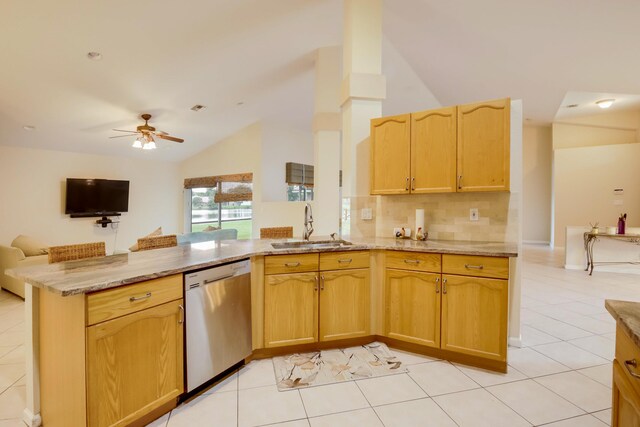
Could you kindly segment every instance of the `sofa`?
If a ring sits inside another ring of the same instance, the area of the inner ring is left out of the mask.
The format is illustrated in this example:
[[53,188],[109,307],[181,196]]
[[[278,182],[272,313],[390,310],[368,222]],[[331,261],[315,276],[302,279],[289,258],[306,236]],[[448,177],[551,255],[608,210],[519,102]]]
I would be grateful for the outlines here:
[[30,266],[48,263],[48,255],[45,254],[41,255],[26,256],[22,249],[16,247],[0,245],[0,288],[6,290],[24,298],[25,292],[25,286],[23,281],[10,277],[5,274],[5,270],[14,268]]

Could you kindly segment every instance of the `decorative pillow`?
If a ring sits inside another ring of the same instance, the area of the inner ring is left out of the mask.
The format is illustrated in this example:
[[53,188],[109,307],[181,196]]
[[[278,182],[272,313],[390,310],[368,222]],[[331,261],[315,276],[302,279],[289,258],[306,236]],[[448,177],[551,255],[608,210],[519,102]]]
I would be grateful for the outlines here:
[[220,227],[215,227],[210,225],[206,227],[201,231],[206,232],[215,231],[220,230]]
[[19,235],[19,236],[15,238],[11,244],[12,247],[18,248],[22,250],[25,256],[29,257],[34,256],[44,255],[48,254],[48,245],[42,243],[31,237],[23,235]]
[[[158,227],[157,229],[145,236],[140,237],[145,238],[150,237],[159,236],[163,234],[162,229],[162,227]],[[136,243],[129,248],[129,250],[133,252],[138,251],[138,244],[136,240]]]

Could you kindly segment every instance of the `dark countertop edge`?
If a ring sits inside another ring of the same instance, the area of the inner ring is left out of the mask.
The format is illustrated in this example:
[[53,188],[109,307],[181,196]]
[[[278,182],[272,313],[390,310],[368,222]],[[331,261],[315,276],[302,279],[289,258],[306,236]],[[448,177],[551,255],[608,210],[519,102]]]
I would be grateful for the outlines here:
[[[640,347],[640,302],[605,299],[605,307],[616,321],[618,325],[620,325],[628,336],[632,339],[637,346]],[[619,305],[632,306],[638,312],[633,314],[622,312],[623,307],[615,307]],[[636,322],[635,328],[630,325],[629,320],[635,320]]]
[[[31,285],[41,289],[45,289],[55,294],[63,296],[69,296],[94,292],[137,283],[176,274],[208,268],[227,263],[259,256],[279,255],[320,252],[335,252],[369,250],[383,250],[413,252],[496,257],[518,257],[518,252],[500,252],[478,249],[465,249],[417,247],[391,246],[383,244],[368,243],[364,244],[355,243],[349,246],[310,249],[304,248],[294,249],[296,248],[265,250],[257,250],[200,263],[187,265],[179,268],[159,271],[155,272],[112,281],[98,282],[89,287],[81,287],[77,289],[60,290],[53,286],[17,274],[12,270],[8,270],[4,273],[27,282]],[[499,242],[475,242],[439,241],[445,244],[457,244],[480,245],[487,244],[506,245]],[[427,244],[434,241],[418,242],[407,240],[408,244]],[[404,240],[395,240],[399,243]]]

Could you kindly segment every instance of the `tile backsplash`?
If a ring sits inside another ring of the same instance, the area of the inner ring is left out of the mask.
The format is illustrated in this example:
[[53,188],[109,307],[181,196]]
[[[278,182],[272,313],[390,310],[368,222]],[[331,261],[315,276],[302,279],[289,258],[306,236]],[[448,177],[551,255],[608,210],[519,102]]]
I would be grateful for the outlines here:
[[[520,231],[518,205],[520,195],[516,193],[489,192],[485,193],[464,193],[354,197],[343,199],[343,234],[367,237],[392,237],[394,227],[409,227],[415,234],[415,210],[420,208],[425,210],[425,227],[429,235],[429,239],[471,241],[517,242]],[[361,212],[362,208],[371,208],[373,213],[373,220],[361,220]],[[479,221],[470,221],[470,211],[473,207],[479,210]]]

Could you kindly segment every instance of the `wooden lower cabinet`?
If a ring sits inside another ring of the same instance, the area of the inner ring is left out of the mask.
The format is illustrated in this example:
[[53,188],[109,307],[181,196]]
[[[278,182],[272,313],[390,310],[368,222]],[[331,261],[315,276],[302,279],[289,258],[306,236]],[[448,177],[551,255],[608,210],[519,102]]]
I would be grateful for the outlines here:
[[506,361],[507,343],[508,297],[508,280],[461,276],[442,274],[442,313],[441,348],[447,350],[500,361]]
[[276,347],[312,343],[318,341],[318,296],[319,278],[317,272],[308,273],[286,274],[266,275],[264,286],[264,327],[265,347]]
[[337,271],[324,271],[320,273],[319,330],[319,341],[329,341],[341,339],[352,338],[369,335],[370,313],[370,273],[368,268],[364,269],[357,269]]
[[168,402],[177,398],[183,391],[183,326],[182,300],[174,301],[101,323],[87,328],[87,386],[88,426],[124,426]]
[[387,269],[385,278],[386,286],[385,294],[386,302],[386,319],[385,332],[388,337],[436,348],[440,347],[440,274],[391,269]]
[[635,391],[618,360],[614,360],[613,365],[613,380],[612,393],[613,397],[612,412],[612,427],[640,427],[640,397]]

